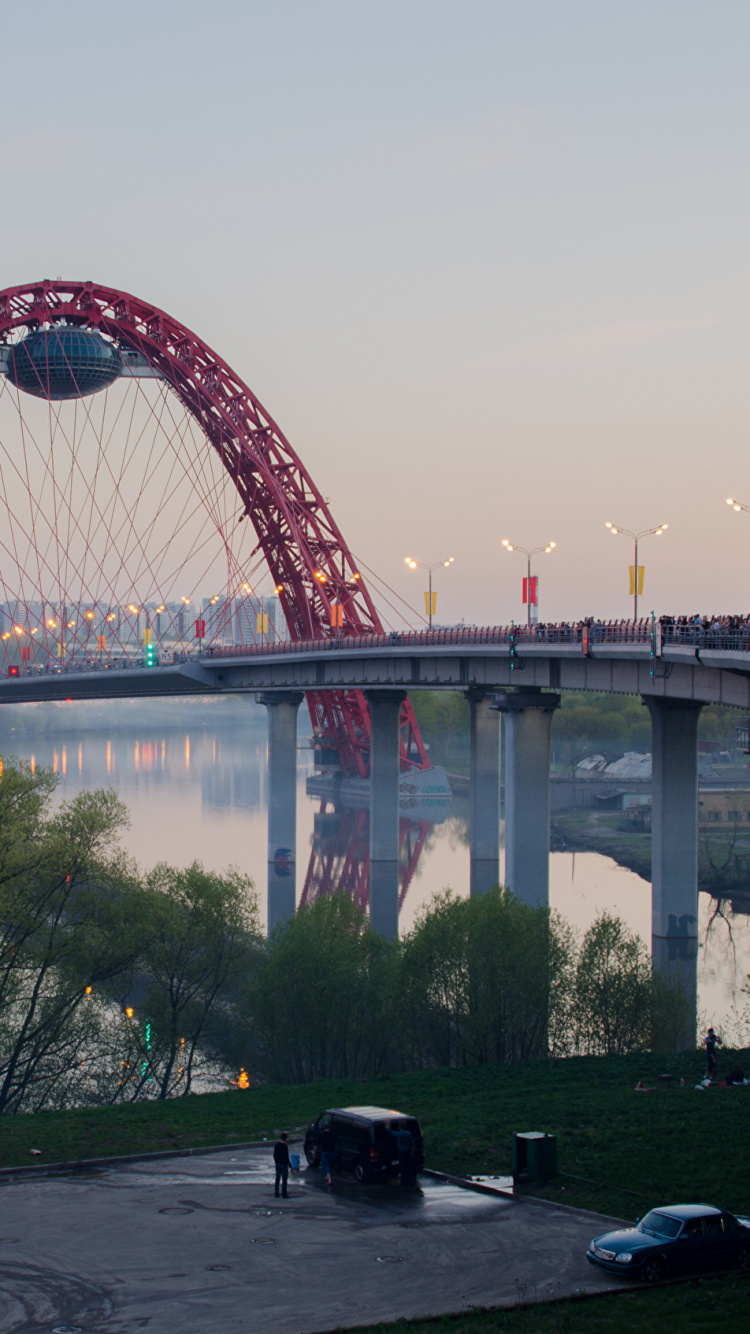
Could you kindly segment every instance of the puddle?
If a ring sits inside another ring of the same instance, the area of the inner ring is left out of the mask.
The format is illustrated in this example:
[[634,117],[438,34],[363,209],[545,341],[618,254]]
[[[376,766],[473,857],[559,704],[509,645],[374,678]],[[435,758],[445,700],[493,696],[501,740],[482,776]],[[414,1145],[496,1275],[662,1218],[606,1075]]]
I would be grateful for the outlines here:
[[513,1176],[485,1175],[477,1175],[465,1178],[467,1181],[479,1184],[490,1186],[509,1193],[513,1193],[514,1189]]

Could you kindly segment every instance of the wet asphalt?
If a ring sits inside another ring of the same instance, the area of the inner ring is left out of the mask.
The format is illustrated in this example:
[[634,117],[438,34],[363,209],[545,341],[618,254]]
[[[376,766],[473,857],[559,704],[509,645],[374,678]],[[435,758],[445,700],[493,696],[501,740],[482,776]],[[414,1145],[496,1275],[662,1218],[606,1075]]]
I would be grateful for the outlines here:
[[609,1220],[528,1201],[481,1194],[422,1176],[417,1187],[404,1189],[398,1182],[360,1185],[350,1176],[337,1177],[329,1190],[319,1172],[304,1168],[289,1184],[289,1200],[274,1199],[271,1145],[255,1148],[3,1182],[0,1186],[0,1334],[44,1334],[74,1330],[119,1334],[145,1329],[151,1334],[314,1334],[337,1327],[457,1311],[473,1306],[510,1305],[615,1287],[614,1280],[589,1266],[584,1254],[591,1237],[611,1226]]

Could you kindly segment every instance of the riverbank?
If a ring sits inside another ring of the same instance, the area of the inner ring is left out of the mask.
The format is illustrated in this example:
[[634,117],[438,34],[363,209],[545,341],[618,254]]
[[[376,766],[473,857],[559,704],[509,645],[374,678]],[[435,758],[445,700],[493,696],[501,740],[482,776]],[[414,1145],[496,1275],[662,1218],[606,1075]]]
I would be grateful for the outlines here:
[[651,834],[618,831],[621,815],[583,809],[551,817],[550,850],[554,852],[578,851],[595,852],[610,857],[620,865],[633,871],[647,882],[651,881]]
[[[651,832],[632,832],[618,828],[622,818],[620,812],[604,812],[585,809],[553,816],[551,822],[551,851],[593,851],[610,857],[620,865],[633,871],[647,882],[651,881]],[[730,825],[723,829],[703,828],[699,831],[699,889],[717,898],[743,899],[742,911],[750,909],[750,843]]]
[[[0,1118],[0,1166],[40,1164],[117,1155],[222,1145],[274,1137],[282,1128],[298,1133],[327,1106],[374,1104],[411,1112],[420,1118],[425,1134],[427,1165],[449,1172],[472,1175],[510,1173],[512,1130],[540,1130],[557,1135],[559,1175],[551,1183],[528,1190],[559,1202],[624,1217],[637,1217],[653,1205],[679,1199],[702,1199],[741,1212],[750,1212],[750,1165],[746,1155],[731,1150],[732,1172],[727,1172],[727,1146],[739,1146],[746,1134],[750,1088],[694,1090],[703,1063],[698,1054],[591,1058],[417,1072],[368,1081],[318,1081],[305,1085],[248,1089],[155,1102]],[[743,1068],[750,1069],[750,1052],[738,1055]],[[653,1089],[649,1094],[635,1090],[639,1080]],[[730,1065],[733,1053],[722,1052],[721,1065]]]

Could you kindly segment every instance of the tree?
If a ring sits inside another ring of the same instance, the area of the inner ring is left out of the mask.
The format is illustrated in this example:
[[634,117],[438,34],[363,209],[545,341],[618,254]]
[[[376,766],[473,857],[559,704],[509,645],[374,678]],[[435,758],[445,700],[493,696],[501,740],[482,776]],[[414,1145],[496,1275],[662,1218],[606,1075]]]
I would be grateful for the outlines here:
[[2,764],[0,784],[0,1112],[42,1107],[53,1098],[58,1106],[73,1094],[92,1034],[94,1011],[81,1011],[84,1000],[132,964],[138,949],[135,928],[140,898],[138,877],[120,849],[119,836],[128,814],[113,792],[98,791],[83,793],[50,814],[50,800],[57,782],[49,771],[31,772],[16,759]]
[[[176,1093],[189,1094],[198,1066],[210,1064],[210,1051],[220,1047],[223,1027],[232,1023],[244,975],[259,945],[258,907],[252,881],[233,867],[222,874],[207,871],[198,861],[182,871],[159,862],[146,877],[147,906],[143,921],[142,947],[135,975],[117,989],[119,1031],[115,1043],[121,1073],[114,1096],[129,1100],[145,1095],[164,1099]],[[137,1005],[127,1002],[137,994]]]
[[405,1020],[395,1010],[399,946],[370,929],[363,913],[346,893],[321,898],[275,928],[265,948],[263,961],[248,989],[245,1004],[247,1032],[252,1051],[246,1063],[278,1082],[302,1082],[318,1078],[366,1078],[386,1069],[395,1044],[397,1027]]
[[455,898],[449,890],[433,899],[404,943],[404,1005],[413,1025],[411,1061],[445,1065],[524,1060],[547,1053],[551,1005],[555,1002],[567,957],[565,935],[547,909],[527,906],[506,889],[497,888],[470,899]]
[[647,948],[641,938],[630,931],[620,919],[603,912],[585,933],[578,956],[575,972],[575,986],[570,1015],[573,1041],[576,1050],[590,1054],[618,1054],[645,1049],[650,1045],[653,990],[651,964]]

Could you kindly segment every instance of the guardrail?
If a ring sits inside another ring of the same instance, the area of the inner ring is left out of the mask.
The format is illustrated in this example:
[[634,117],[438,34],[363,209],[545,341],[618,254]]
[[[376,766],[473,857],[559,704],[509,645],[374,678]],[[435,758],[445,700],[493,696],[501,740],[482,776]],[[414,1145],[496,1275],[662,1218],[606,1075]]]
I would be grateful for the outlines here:
[[[586,621],[575,624],[563,623],[532,626],[456,627],[418,631],[401,631],[353,636],[334,633],[328,638],[233,646],[212,646],[191,652],[175,652],[172,665],[199,664],[218,659],[272,657],[340,651],[380,650],[384,649],[426,651],[432,648],[486,646],[520,650],[532,644],[549,646],[579,644],[583,653],[598,645],[641,645],[651,648],[658,657],[664,648],[672,645],[717,651],[750,652],[750,626],[732,627],[677,624],[664,617],[661,621],[617,622]],[[143,655],[139,652],[107,661],[93,659],[70,659],[64,664],[20,664],[12,670],[12,675],[35,676],[132,669],[144,666]]]

